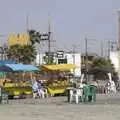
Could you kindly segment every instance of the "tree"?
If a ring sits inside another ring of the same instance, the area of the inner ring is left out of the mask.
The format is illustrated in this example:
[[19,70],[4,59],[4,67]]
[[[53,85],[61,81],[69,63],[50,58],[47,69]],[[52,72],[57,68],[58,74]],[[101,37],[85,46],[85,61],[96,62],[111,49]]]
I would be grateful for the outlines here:
[[29,30],[28,32],[30,39],[30,44],[28,45],[18,45],[20,44],[13,45],[8,48],[8,54],[7,52],[8,58],[9,59],[10,59],[14,60],[19,63],[23,63],[27,64],[33,62],[31,61],[35,61],[34,60],[36,56],[35,57],[36,53],[35,44],[37,43],[39,44],[41,40],[41,36],[40,33],[34,30]]
[[94,74],[95,78],[98,78],[107,79],[108,75],[107,77],[107,73],[110,72],[112,75],[114,72],[114,65],[112,64],[110,60],[106,60],[105,58],[97,58],[93,60],[91,67],[89,71],[90,73]]
[[21,52],[20,49],[21,51],[21,46],[17,44],[15,45],[13,45],[8,48],[8,54],[7,52],[8,59],[14,60],[19,63],[20,61]]
[[34,46],[30,45],[23,45],[25,46],[21,46],[20,52],[21,50],[21,55],[20,60],[22,63],[29,64],[34,61],[34,60],[36,57],[36,50]]
[[34,61],[36,53],[36,51],[34,47],[35,46],[29,45],[17,45],[19,44],[10,46],[9,50],[8,48],[8,54],[7,52],[8,56],[8,59],[14,60],[18,63],[22,63],[29,64],[33,61]]
[[56,64],[56,62],[54,60],[54,56],[52,55],[51,54],[49,58],[48,55],[49,53],[46,52],[44,57],[43,58],[45,62],[45,64]]
[[30,30],[28,31],[30,39],[30,43],[31,45],[35,45],[36,43],[40,43],[41,39],[41,34],[38,32],[34,30]]
[[114,68],[114,66],[111,62],[110,60],[106,60],[105,58],[96,58],[98,59],[94,59],[92,64],[92,68],[104,69],[104,70],[108,72],[112,72]]

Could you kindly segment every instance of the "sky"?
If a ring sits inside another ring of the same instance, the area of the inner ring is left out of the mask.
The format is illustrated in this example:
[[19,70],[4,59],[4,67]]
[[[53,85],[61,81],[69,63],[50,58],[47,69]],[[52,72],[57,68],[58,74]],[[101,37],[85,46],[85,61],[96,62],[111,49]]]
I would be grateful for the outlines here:
[[48,19],[50,19],[51,23],[51,27],[52,35],[51,40],[52,38],[53,42],[51,42],[52,46],[60,49],[71,50],[73,49],[72,45],[74,45],[76,50],[84,52],[85,48],[85,38],[87,38],[88,42],[88,51],[100,53],[101,47],[99,42],[103,41],[103,47],[104,53],[106,50],[106,42],[109,40],[117,40],[117,21],[116,12],[120,7],[120,0],[0,0],[0,35],[4,35],[0,37],[1,42],[5,41],[6,37],[9,33],[16,33],[25,32],[27,28],[26,22],[26,18],[28,15],[29,21],[29,29],[34,29],[41,32],[42,33],[46,32],[48,29]]

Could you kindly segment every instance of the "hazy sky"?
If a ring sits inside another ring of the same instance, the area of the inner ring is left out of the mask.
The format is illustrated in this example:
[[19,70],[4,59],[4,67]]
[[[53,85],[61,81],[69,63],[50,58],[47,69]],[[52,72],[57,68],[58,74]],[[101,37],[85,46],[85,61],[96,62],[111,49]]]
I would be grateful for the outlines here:
[[[115,10],[120,8],[120,0],[0,0],[0,34],[7,35],[12,32],[18,33],[20,32],[24,32],[26,29],[26,16],[28,13],[29,17],[29,28],[33,28],[34,29],[39,30],[42,32],[47,31],[48,23],[48,13],[50,13],[51,19],[51,27],[53,34],[53,39],[56,40],[57,46],[61,48],[71,48],[72,44],[76,44],[78,48],[84,50],[84,40],[86,36],[89,40],[88,45],[88,49],[91,51],[95,52],[100,50],[99,44],[101,40],[103,41],[112,40],[116,40],[117,38],[117,23],[116,14]],[[0,38],[2,39],[0,40],[4,39],[6,38]]]

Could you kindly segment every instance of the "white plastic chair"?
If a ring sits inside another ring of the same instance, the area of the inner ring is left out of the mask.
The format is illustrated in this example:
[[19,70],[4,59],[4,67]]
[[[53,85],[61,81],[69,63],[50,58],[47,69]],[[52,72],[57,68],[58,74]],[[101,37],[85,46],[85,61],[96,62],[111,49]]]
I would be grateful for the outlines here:
[[71,99],[70,103],[73,102],[75,102],[77,105],[80,101],[80,98],[82,102],[83,90],[81,89],[76,89],[73,91],[72,89],[71,93],[71,97],[70,101]]

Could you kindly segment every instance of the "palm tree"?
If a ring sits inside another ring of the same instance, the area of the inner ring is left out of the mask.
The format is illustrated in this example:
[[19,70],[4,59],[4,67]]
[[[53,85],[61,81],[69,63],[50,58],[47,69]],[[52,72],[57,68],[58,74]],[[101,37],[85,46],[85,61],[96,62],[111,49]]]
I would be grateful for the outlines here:
[[35,45],[36,43],[40,43],[41,39],[41,34],[38,32],[34,30],[30,30],[28,31],[30,39],[30,43],[31,45]]
[[18,63],[23,63],[28,64],[29,62],[29,64],[33,61],[34,61],[36,53],[36,51],[34,47],[35,46],[29,45],[12,45],[14,46],[10,46],[10,48],[8,50],[8,59],[14,60]]
[[17,45],[13,45],[8,48],[8,52],[7,53],[8,59],[14,60],[19,63],[20,62],[21,50],[20,52],[21,48],[21,45],[15,44]]
[[13,45],[8,48],[8,52],[7,53],[8,59],[14,60],[18,63],[23,63],[27,64],[33,62],[35,58],[36,53],[35,44],[37,43],[39,44],[41,40],[41,37],[40,33],[34,30],[30,30],[28,31],[30,39],[30,44],[28,45],[18,45],[20,44]]
[[20,60],[22,63],[29,64],[34,61],[35,57],[36,58],[35,54],[36,56],[36,51],[34,46],[30,45],[25,45],[21,47],[21,55]]

